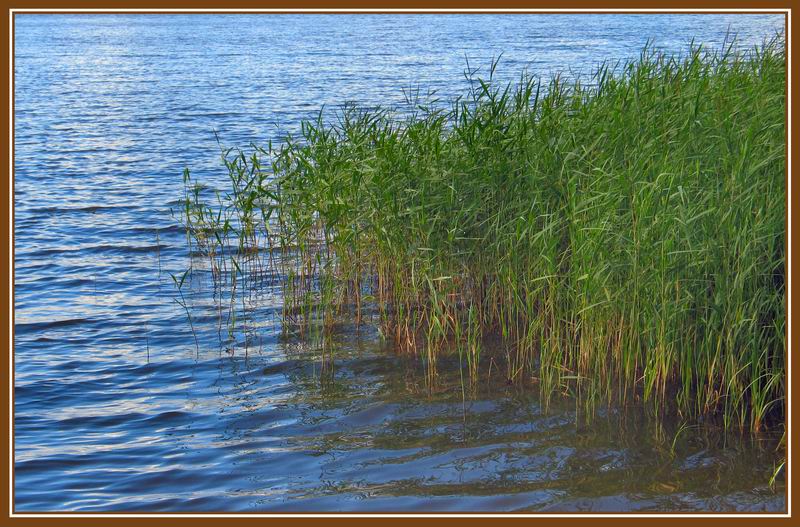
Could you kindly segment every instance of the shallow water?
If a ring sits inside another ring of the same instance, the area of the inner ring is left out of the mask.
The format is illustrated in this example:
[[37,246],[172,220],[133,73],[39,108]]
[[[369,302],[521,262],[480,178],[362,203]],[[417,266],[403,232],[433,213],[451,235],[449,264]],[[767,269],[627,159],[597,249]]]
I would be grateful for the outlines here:
[[543,74],[568,69],[580,75],[604,59],[634,59],[648,38],[673,53],[684,51],[690,38],[718,47],[729,28],[748,46],[781,29],[782,15],[540,16],[164,15],[82,16],[17,15],[15,21],[15,505],[17,511],[83,510],[256,511],[266,510],[457,511],[782,511],[785,506],[783,479],[772,488],[767,484],[781,458],[772,435],[755,438],[725,435],[709,424],[680,431],[678,421],[657,422],[635,407],[602,409],[591,425],[576,414],[574,402],[559,401],[545,413],[534,391],[507,386],[497,374],[462,396],[457,365],[443,363],[437,385],[428,386],[420,363],[392,354],[371,331],[344,327],[325,348],[335,356],[332,366],[319,358],[321,344],[281,338],[279,287],[269,279],[247,300],[246,330],[229,335],[215,307],[220,295],[204,272],[197,272],[184,288],[198,338],[198,347],[169,275],[190,266],[185,236],[169,212],[182,194],[182,169],[188,165],[196,178],[224,187],[214,130],[226,146],[262,144],[296,128],[300,119],[347,100],[395,105],[403,102],[402,88],[435,88],[442,99],[462,92],[465,61],[486,68],[492,57],[504,53],[497,74],[511,80],[524,68]]

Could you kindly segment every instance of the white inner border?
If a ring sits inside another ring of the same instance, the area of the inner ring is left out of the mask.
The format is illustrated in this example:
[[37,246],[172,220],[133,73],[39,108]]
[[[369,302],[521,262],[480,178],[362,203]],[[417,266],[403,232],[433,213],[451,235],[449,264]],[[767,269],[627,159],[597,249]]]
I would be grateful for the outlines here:
[[[13,469],[14,463],[13,440],[13,382],[9,382],[9,515],[13,518],[55,518],[130,517],[247,518],[252,517],[269,518],[384,517],[422,517],[445,518],[457,517],[604,518],[625,517],[648,518],[791,518],[791,347],[792,342],[791,319],[791,216],[792,161],[791,78],[791,38],[792,32],[791,9],[737,9],[733,8],[705,9],[623,9],[619,8],[577,9],[531,8],[491,9],[475,8],[449,9],[377,8],[219,9],[23,9],[9,9],[9,132],[9,215],[8,219],[9,249],[9,292],[13,292],[13,263],[14,239],[13,214],[14,200],[13,128],[14,118],[13,111],[14,93],[13,88],[14,14],[57,13],[227,13],[361,13],[633,13],[651,14],[666,13],[783,13],[787,15],[785,36],[786,40],[788,72],[787,81],[787,245],[787,337],[788,341],[787,370],[787,454],[786,469],[787,491],[787,512],[783,514],[650,514],[623,513],[605,514],[504,514],[500,513],[480,514],[455,513],[419,514],[341,513],[337,514],[284,514],[278,513],[244,514],[175,514],[143,513],[139,514],[71,513],[57,514],[13,513]],[[9,315],[9,374],[13,381],[14,364],[13,317]],[[9,294],[9,314],[13,314],[14,296]]]

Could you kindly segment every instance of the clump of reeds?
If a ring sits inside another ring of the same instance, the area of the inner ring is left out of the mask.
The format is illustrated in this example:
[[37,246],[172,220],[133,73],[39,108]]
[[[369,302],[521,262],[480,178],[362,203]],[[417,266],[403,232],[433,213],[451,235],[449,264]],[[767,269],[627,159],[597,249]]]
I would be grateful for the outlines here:
[[682,415],[722,414],[726,424],[760,430],[769,414],[783,412],[785,391],[786,321],[784,280],[786,195],[786,66],[782,40],[743,52],[728,48],[709,53],[696,47],[680,58],[646,49],[637,60],[621,66],[600,66],[588,82],[554,77],[546,82],[524,74],[516,84],[498,87],[489,79],[470,77],[472,89],[449,107],[419,105],[404,113],[345,106],[330,124],[322,118],[302,123],[301,137],[268,149],[270,175],[265,177],[255,156],[249,164],[242,153],[229,166],[234,186],[232,209],[238,212],[239,238],[255,243],[259,228],[282,256],[271,267],[285,282],[287,320],[297,324],[315,317],[327,323],[345,309],[359,321],[367,307],[380,313],[379,327],[401,350],[424,354],[434,373],[437,354],[457,351],[475,377],[485,337],[500,336],[506,350],[506,373],[510,381],[536,380],[545,402],[555,393],[570,391],[586,401],[645,399],[656,409],[675,407]]

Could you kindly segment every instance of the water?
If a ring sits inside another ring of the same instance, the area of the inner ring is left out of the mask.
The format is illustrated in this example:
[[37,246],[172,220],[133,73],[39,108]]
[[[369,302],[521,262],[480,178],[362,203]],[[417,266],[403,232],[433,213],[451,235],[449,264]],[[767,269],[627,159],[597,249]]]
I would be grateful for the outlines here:
[[781,459],[774,436],[741,438],[708,425],[680,431],[678,422],[657,422],[635,407],[603,409],[591,425],[575,415],[575,404],[563,400],[545,413],[534,394],[505,384],[497,372],[462,401],[456,365],[443,364],[437,386],[427,386],[421,365],[413,359],[394,356],[371,332],[343,328],[335,337],[333,366],[320,360],[318,345],[280,338],[280,288],[269,282],[248,298],[248,331],[229,338],[214,306],[220,294],[200,272],[183,287],[200,343],[198,349],[170,276],[189,267],[185,236],[169,212],[181,196],[183,167],[189,166],[197,178],[223,188],[224,178],[214,131],[225,146],[262,144],[296,128],[300,119],[348,100],[394,105],[403,102],[402,88],[434,88],[443,99],[463,92],[465,61],[484,68],[503,51],[498,75],[509,80],[523,71],[585,73],[602,60],[635,58],[649,37],[668,52],[684,52],[690,39],[718,47],[730,28],[744,45],[758,43],[782,28],[783,15],[540,15],[536,16],[230,15],[17,15],[15,19],[15,506],[17,511],[161,510],[166,511],[358,510],[559,511],[781,511],[786,507],[783,477],[771,489],[767,482]]

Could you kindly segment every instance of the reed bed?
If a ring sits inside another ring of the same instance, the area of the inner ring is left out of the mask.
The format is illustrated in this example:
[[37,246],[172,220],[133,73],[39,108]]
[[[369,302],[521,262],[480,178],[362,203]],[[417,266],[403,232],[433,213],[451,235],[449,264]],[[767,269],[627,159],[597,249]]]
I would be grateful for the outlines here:
[[469,379],[476,380],[487,339],[499,340],[504,372],[509,382],[532,383],[547,404],[555,394],[573,393],[590,408],[600,400],[625,404],[642,399],[657,412],[673,409],[683,416],[721,415],[726,425],[758,431],[783,416],[785,403],[786,317],[785,267],[786,227],[786,63],[782,39],[739,52],[732,45],[711,52],[695,47],[679,58],[647,48],[635,62],[601,65],[590,78],[568,80],[557,75],[545,80],[524,73],[515,84],[496,85],[494,62],[484,78],[468,70],[469,88],[463,97],[448,104],[419,102],[404,112],[345,105],[329,122],[324,116],[302,123],[300,135],[252,152],[225,151],[233,189],[213,206],[204,204],[199,190],[187,190],[185,216],[192,241],[209,257],[215,273],[247,274],[241,263],[256,262],[248,272],[270,274],[284,283],[286,327],[302,331],[316,321],[329,328],[342,315],[362,324],[366,313],[400,352],[420,354],[435,377],[437,356],[457,352]]

